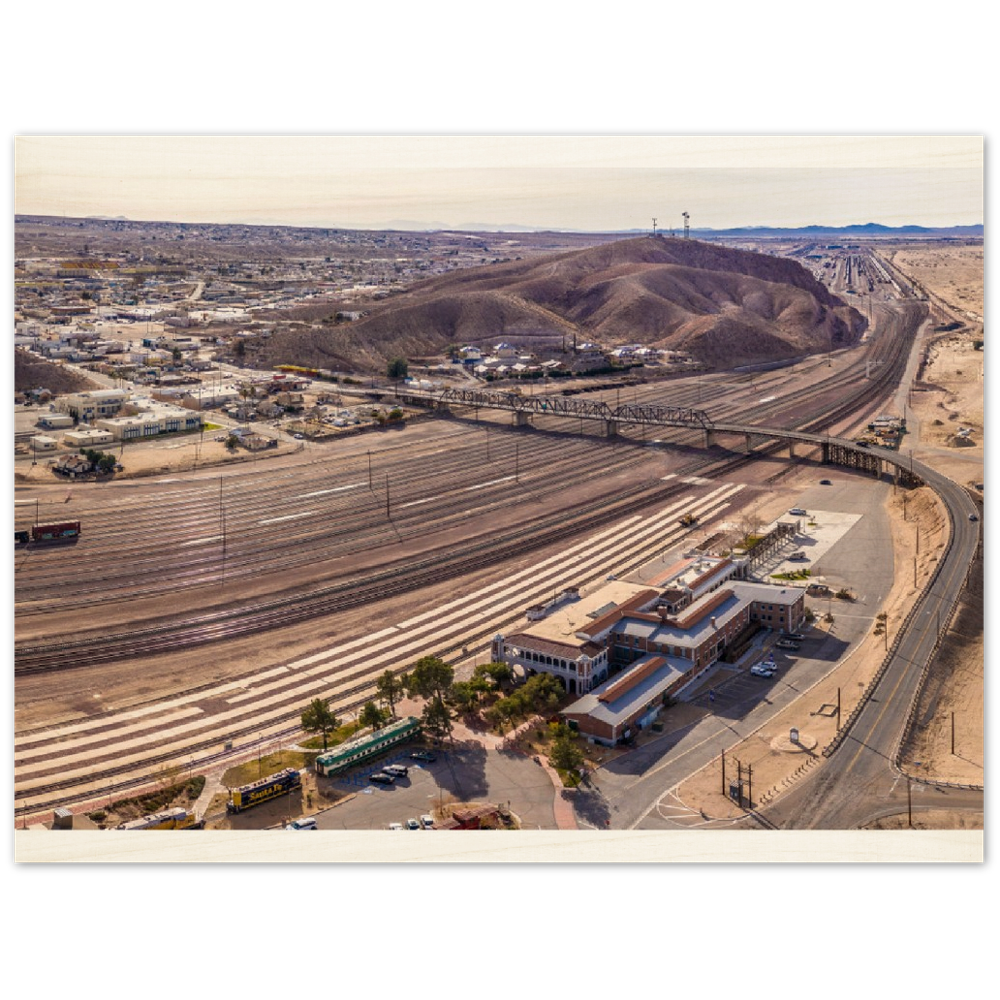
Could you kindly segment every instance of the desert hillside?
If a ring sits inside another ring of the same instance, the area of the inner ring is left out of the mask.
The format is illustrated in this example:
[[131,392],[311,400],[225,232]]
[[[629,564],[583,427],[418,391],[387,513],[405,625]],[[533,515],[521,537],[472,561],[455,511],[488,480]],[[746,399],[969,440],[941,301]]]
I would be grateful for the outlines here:
[[55,394],[87,391],[100,388],[99,384],[70,370],[63,365],[40,358],[21,350],[15,349],[14,356],[15,365],[14,374],[14,384],[16,393],[38,388],[45,388]]
[[852,344],[865,329],[863,316],[834,296],[795,261],[693,240],[641,237],[550,256],[469,269],[431,279],[369,307],[364,318],[348,324],[314,326],[311,330],[279,333],[268,347],[269,356],[331,366],[349,358],[381,367],[387,357],[436,354],[451,344],[491,345],[501,339],[530,348],[572,340],[597,342],[608,348],[628,343],[688,351],[707,364],[722,367],[783,358]]

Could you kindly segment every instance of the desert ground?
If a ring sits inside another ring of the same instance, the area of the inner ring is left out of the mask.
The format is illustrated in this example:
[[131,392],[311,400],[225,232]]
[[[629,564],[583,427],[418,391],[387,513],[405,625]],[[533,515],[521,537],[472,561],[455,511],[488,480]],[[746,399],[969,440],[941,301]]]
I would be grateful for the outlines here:
[[953,310],[962,312],[967,320],[983,322],[983,290],[984,248],[982,244],[972,245],[932,244],[928,243],[890,248],[884,253],[890,262]]

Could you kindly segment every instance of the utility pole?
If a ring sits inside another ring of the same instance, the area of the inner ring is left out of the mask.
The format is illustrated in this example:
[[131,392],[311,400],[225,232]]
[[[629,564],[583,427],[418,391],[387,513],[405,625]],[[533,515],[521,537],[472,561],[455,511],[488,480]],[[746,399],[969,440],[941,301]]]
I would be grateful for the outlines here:
[[917,588],[917,558],[915,555],[913,562],[914,568],[914,587]]
[[386,504],[386,509],[387,519],[391,520],[390,507],[390,503],[389,482],[388,473],[386,473],[385,480]]
[[842,688],[838,687],[837,692],[837,722],[836,731],[839,732],[841,727],[841,689]]
[[955,756],[955,713],[951,711],[951,754]]
[[752,810],[753,806],[752,787],[752,765],[748,764],[748,789],[747,808]]
[[737,759],[738,769],[738,804],[741,809],[743,808],[743,791],[742,766],[741,762]]
[[727,793],[726,785],[725,768],[725,752],[724,747],[721,754],[722,778],[722,793],[724,797]]
[[907,776],[907,793],[908,815],[908,825],[912,830],[912,808],[911,785],[911,780],[909,776]]

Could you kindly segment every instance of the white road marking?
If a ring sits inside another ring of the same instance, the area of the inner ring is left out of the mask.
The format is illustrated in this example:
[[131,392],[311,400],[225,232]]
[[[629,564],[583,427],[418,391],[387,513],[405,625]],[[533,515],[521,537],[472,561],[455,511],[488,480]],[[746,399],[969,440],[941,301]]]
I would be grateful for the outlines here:
[[309,498],[317,496],[345,491],[361,487],[367,485],[366,483],[357,483],[335,488],[331,488],[317,491],[296,496],[295,499]]
[[468,487],[463,490],[463,492],[468,492],[477,490],[508,481],[514,480],[516,476],[507,476],[499,479]]
[[186,547],[220,540],[225,536],[221,535],[208,536],[201,538],[191,540],[186,542],[180,543],[178,547]]
[[315,510],[309,510],[295,514],[274,518],[257,521],[258,525],[264,525],[271,524],[304,517],[317,513]]

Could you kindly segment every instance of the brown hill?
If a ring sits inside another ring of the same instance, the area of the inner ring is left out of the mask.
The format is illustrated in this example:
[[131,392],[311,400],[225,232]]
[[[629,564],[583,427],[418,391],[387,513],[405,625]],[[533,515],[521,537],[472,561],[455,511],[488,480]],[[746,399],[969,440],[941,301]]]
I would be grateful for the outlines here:
[[44,388],[56,395],[100,389],[100,385],[84,376],[72,371],[60,364],[43,359],[19,349],[15,349],[14,385],[16,393],[38,388]]
[[690,240],[642,237],[539,258],[465,270],[427,280],[372,307],[362,320],[330,329],[274,336],[267,354],[320,365],[366,364],[381,368],[387,358],[435,354],[453,343],[491,345],[501,339],[530,348],[571,339],[593,340],[607,347],[628,343],[688,351],[707,364],[722,367],[784,358],[854,343],[867,325],[861,314],[834,296],[796,261]]

